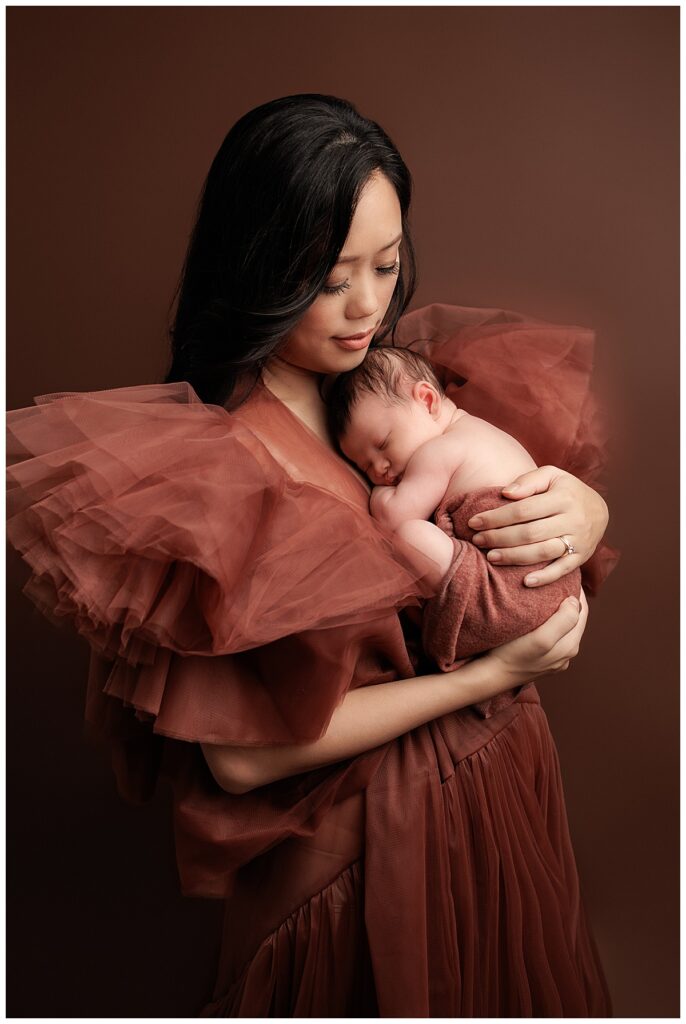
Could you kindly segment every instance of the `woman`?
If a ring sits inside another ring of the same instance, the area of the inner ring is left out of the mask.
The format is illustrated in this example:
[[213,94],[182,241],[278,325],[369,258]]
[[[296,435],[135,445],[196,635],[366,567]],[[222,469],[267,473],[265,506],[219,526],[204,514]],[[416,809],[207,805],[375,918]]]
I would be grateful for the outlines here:
[[[333,447],[321,388],[325,377],[359,364],[371,343],[436,334],[445,371],[457,381],[463,355],[469,365],[465,395],[479,404],[479,374],[508,381],[488,399],[506,422],[532,418],[549,449],[589,474],[596,439],[583,435],[587,376],[578,370],[584,332],[547,330],[544,340],[559,353],[559,390],[581,388],[565,409],[546,391],[533,418],[530,403],[540,383],[540,358],[523,345],[507,365],[513,328],[533,330],[531,323],[504,313],[437,307],[411,314],[393,331],[415,288],[408,218],[411,176],[386,133],[341,99],[306,94],[272,101],[246,114],[229,132],[209,171],[183,273],[173,328],[173,362],[165,384],[41,398],[37,407],[10,413],[10,538],[35,570],[28,592],[49,615],[69,616],[93,646],[86,719],[110,737],[120,791],[131,800],[145,799],[161,772],[173,785],[177,855],[184,894],[226,898],[226,922],[217,982],[206,1016],[600,1016],[610,1014],[608,994],[584,914],[567,826],[557,756],[536,690],[525,682],[565,668],[577,651],[588,613],[585,598],[563,605],[541,628],[448,674],[435,673],[418,646],[421,600],[430,592],[367,513],[368,485]],[[526,501],[486,514],[483,538],[507,563],[549,562],[539,585],[589,560],[608,523],[603,499],[575,477],[548,465],[515,481]],[[528,393],[512,387],[513,374],[531,372]],[[596,579],[607,571],[595,554]],[[482,715],[473,706],[492,699]]]

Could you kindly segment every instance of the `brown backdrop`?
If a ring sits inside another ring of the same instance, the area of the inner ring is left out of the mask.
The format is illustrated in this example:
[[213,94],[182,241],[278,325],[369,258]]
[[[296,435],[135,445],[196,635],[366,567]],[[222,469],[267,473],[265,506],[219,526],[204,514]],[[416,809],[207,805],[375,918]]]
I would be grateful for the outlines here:
[[[619,1016],[677,1015],[677,588],[678,60],[679,8],[509,8],[8,8],[8,407],[23,406],[39,393],[109,387],[159,379],[166,365],[165,321],[204,175],[227,129],[245,110],[278,95],[315,90],[344,96],[381,123],[397,142],[416,179],[414,223],[422,278],[414,306],[435,301],[506,307],[592,326],[598,331],[598,377],[614,410],[616,449],[610,482],[611,540],[623,549],[623,561],[592,608],[582,653],[568,673],[540,685],[559,748],[581,881]],[[67,631],[53,630],[19,593],[24,567],[10,554],[8,613],[8,1013],[12,1016],[192,1016],[211,993],[222,905],[178,896],[167,793],[139,810],[118,801],[104,751],[84,744],[81,725],[87,649]]]

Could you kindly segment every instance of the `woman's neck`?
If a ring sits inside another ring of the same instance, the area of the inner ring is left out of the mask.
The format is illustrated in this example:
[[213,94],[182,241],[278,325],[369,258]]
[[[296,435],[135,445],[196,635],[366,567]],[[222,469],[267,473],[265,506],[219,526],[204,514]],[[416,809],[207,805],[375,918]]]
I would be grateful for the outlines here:
[[299,408],[303,410],[325,406],[320,391],[322,375],[293,365],[284,361],[279,356],[274,356],[263,369],[262,374],[265,385],[286,404],[295,409]]
[[262,379],[267,388],[322,440],[328,447],[337,450],[328,426],[326,405],[320,390],[323,375],[289,364],[275,356],[269,362],[262,372]]

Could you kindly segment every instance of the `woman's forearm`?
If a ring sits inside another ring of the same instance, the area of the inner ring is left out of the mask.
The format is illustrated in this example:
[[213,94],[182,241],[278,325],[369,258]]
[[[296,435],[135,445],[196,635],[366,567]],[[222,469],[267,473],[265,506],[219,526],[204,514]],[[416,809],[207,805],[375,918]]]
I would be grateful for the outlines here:
[[455,710],[487,699],[525,680],[508,671],[500,662],[485,656],[449,673],[438,673],[363,687],[348,692],[339,706],[334,711],[325,734],[314,742],[255,748],[207,744],[201,745],[209,766],[219,786],[233,793],[241,793],[273,781],[352,757],[390,741],[420,725]]

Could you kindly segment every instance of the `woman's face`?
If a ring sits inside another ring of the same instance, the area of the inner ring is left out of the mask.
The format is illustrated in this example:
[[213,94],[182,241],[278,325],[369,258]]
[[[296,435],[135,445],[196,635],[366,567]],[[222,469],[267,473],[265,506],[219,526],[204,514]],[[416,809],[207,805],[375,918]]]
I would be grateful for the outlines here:
[[[296,367],[322,374],[339,373],[357,366],[363,361],[374,334],[381,324],[392,297],[400,265],[399,250],[402,226],[401,210],[395,189],[384,175],[375,172],[364,186],[344,246],[324,288],[289,335],[286,345],[278,353],[279,358]],[[365,334],[362,339],[344,340],[358,334]]]

